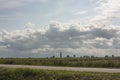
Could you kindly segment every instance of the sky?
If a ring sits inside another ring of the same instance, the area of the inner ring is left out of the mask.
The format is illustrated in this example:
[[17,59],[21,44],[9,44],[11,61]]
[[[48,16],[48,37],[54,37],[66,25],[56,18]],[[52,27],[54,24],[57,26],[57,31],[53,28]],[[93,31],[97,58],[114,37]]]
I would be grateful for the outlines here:
[[69,55],[83,56],[85,55],[94,56],[98,56],[113,55],[120,56],[120,4],[120,0],[0,0],[0,57],[50,57],[54,55],[59,57],[59,53],[62,52],[64,56]]

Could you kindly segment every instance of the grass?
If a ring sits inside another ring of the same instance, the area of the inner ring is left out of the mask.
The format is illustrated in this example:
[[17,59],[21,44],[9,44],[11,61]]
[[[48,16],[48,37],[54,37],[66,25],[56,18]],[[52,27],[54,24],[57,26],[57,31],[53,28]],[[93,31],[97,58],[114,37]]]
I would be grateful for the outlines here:
[[13,64],[28,65],[35,65],[50,66],[63,66],[78,67],[94,67],[109,68],[120,68],[120,57],[115,57],[117,58],[0,58],[0,64]]
[[0,80],[120,80],[120,73],[104,73],[88,72],[81,72],[65,71],[60,71],[44,70],[32,69],[24,68],[26,69],[19,68],[15,69],[11,68],[2,68],[1,66],[0,71]]

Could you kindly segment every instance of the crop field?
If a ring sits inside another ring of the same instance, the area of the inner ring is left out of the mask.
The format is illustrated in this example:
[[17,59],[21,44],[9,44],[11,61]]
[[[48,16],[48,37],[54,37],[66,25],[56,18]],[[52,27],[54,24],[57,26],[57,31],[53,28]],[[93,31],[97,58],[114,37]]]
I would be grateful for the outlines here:
[[26,68],[22,69],[23,68],[16,68],[18,69],[14,68],[16,69],[10,68],[6,68],[0,67],[0,80],[120,80],[120,73],[113,73],[115,74],[111,73],[103,73],[87,72],[81,72],[65,71],[60,71],[44,70],[30,69]]
[[0,58],[0,64],[12,64],[27,65],[34,65],[49,66],[63,66],[78,67],[89,67],[104,68],[120,68],[120,57],[110,58],[106,58],[102,57],[104,58],[100,58],[96,57],[98,58]]

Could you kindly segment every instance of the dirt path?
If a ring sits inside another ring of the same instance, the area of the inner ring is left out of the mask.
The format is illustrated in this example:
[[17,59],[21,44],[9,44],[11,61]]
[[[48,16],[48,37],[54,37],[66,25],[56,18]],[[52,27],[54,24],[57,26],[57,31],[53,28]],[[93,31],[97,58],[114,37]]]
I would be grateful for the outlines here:
[[39,66],[25,65],[10,65],[4,64],[0,64],[0,67],[15,68],[25,68],[38,69],[51,70],[61,70],[74,71],[79,71],[92,72],[102,72],[115,73],[120,73],[120,69],[116,69],[104,68],[85,68],[71,67],[62,67],[48,66]]

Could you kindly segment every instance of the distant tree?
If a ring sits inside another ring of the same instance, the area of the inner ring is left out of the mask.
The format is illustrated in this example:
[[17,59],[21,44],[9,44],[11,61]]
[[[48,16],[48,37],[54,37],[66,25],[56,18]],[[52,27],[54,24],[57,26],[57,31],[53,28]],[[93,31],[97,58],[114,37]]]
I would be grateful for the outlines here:
[[91,56],[91,58],[96,58],[93,56]]
[[116,56],[112,55],[112,59],[113,58]]
[[55,58],[55,56],[52,56],[52,58]]
[[74,58],[76,58],[76,55],[73,55]]
[[89,56],[84,56],[84,58],[89,58]]
[[79,57],[82,58],[82,56]]
[[67,54],[67,58],[70,58],[69,54],[68,56]]
[[105,58],[108,58],[108,55],[105,55]]

